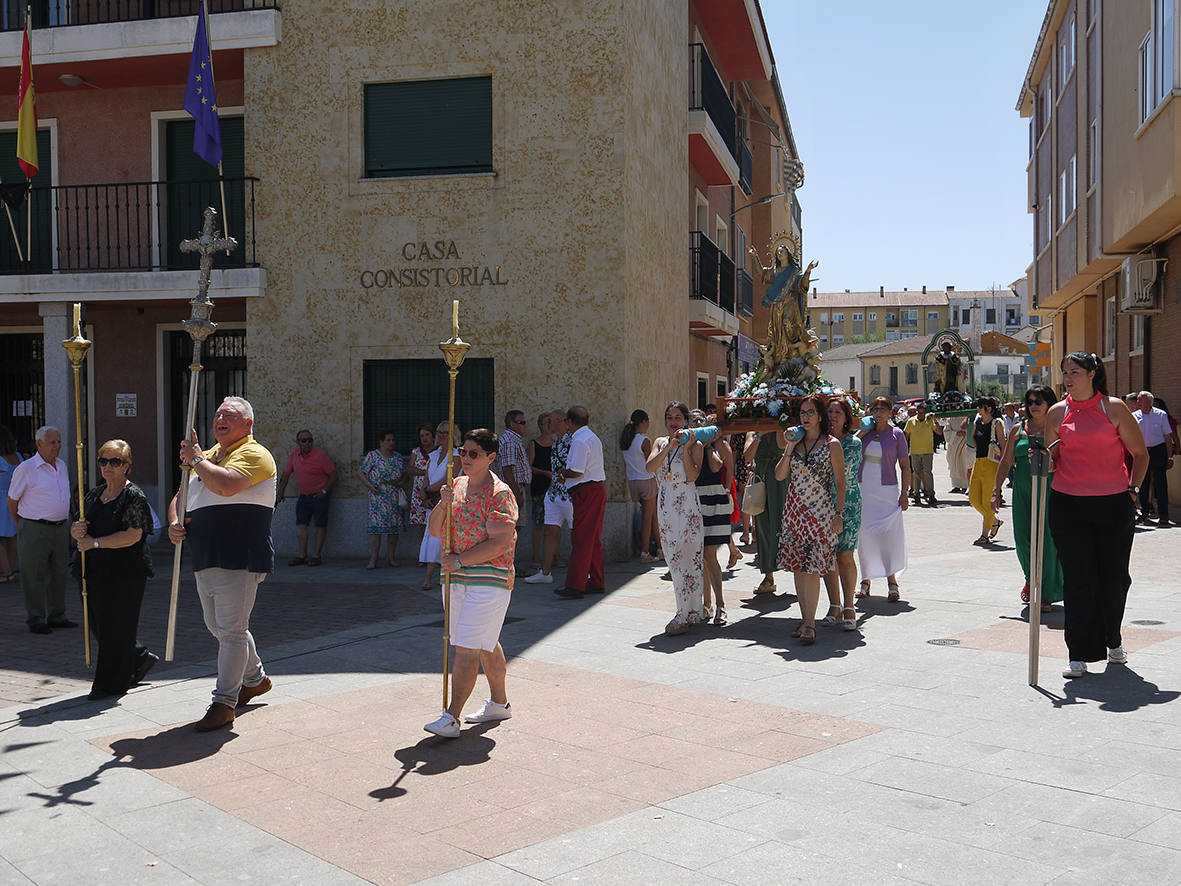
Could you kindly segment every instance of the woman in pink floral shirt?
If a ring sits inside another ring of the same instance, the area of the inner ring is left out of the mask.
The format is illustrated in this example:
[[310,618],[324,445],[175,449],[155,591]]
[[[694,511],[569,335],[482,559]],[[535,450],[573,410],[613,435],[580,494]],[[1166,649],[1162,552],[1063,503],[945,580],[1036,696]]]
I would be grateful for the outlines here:
[[515,575],[514,561],[518,507],[511,488],[489,470],[498,452],[498,438],[487,429],[475,429],[464,435],[460,453],[464,475],[440,489],[440,506],[431,511],[429,533],[442,539],[446,530],[445,514],[451,510],[450,552],[443,555],[441,567],[451,584],[449,634],[455,649],[450,705],[437,720],[423,727],[429,732],[447,738],[459,737],[461,711],[474,688],[481,665],[488,682],[491,696],[479,711],[466,717],[465,722],[477,724],[510,718],[512,714],[505,689],[506,663],[499,635],[509,603]]

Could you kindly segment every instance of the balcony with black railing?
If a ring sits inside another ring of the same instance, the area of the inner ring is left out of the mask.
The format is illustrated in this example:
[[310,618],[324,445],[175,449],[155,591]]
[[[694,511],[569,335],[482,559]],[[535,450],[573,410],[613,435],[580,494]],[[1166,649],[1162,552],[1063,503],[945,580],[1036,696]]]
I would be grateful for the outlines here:
[[690,161],[706,180],[706,184],[736,184],[739,178],[737,116],[726,86],[713,64],[703,44],[689,44],[689,109]]
[[739,186],[748,197],[752,194],[753,156],[746,138],[739,134],[738,140]]
[[690,296],[692,307],[690,318],[690,329],[706,335],[732,335],[737,332],[738,324],[735,314],[735,285],[736,271],[734,263],[704,232],[694,230],[691,234],[690,253]]
[[218,219],[218,228],[239,242],[237,250],[216,254],[213,266],[223,268],[258,267],[255,245],[255,176],[192,181],[132,182],[44,187],[33,186],[26,194],[10,190],[4,194],[8,215],[0,216],[0,275],[105,272],[187,271],[198,267],[198,255],[179,251],[180,241],[198,236],[204,207],[213,205],[221,214],[223,187],[227,218]]
[[[23,30],[26,6],[28,5],[33,29],[181,17],[197,15],[202,0],[35,0],[30,4],[25,0],[0,0],[0,31]],[[211,14],[280,8],[279,0],[207,0],[207,12]]]
[[743,315],[748,317],[753,316],[754,292],[754,283],[752,275],[740,267],[737,272],[737,299],[739,312]]

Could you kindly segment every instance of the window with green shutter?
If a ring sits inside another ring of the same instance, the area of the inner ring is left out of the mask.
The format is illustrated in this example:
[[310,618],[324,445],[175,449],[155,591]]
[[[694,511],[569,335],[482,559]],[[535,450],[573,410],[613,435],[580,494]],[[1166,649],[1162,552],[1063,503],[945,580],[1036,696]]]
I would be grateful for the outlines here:
[[364,113],[365,177],[371,178],[492,172],[492,77],[463,78],[366,84],[364,88]]
[[[394,430],[396,451],[408,453],[418,444],[416,427],[425,423],[434,427],[448,419],[449,379],[445,364],[441,358],[422,360],[403,359],[363,361],[363,381],[364,453],[376,448],[380,431],[390,429]],[[490,358],[467,358],[457,376],[455,414],[456,425],[464,432],[480,427],[488,428],[498,435],[501,430],[494,417],[494,360]]]

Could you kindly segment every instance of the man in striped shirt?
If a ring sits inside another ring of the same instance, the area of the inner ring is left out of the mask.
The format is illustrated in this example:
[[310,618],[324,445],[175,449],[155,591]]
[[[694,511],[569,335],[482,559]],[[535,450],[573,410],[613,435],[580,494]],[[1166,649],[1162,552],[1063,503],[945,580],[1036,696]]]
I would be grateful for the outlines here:
[[214,435],[218,445],[203,452],[193,429],[191,439],[180,443],[180,458],[188,469],[188,496],[185,526],[178,524],[176,497],[169,505],[169,536],[175,545],[187,540],[191,552],[197,588],[207,628],[219,640],[218,675],[212,701],[204,717],[193,726],[199,732],[208,732],[233,724],[236,708],[271,689],[248,624],[259,584],[273,569],[273,551],[270,528],[276,493],[276,467],[271,453],[251,436],[254,410],[243,397],[226,397],[214,416]]

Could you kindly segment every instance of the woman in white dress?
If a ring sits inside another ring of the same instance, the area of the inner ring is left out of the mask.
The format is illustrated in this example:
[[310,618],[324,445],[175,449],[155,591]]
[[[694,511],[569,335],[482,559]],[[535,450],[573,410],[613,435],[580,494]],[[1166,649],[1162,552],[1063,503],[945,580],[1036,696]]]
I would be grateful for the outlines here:
[[909,450],[903,432],[890,423],[892,404],[887,397],[876,397],[870,404],[869,410],[874,424],[860,431],[863,455],[859,478],[862,501],[862,519],[858,545],[858,557],[862,579],[856,597],[869,597],[871,579],[887,578],[888,598],[892,603],[901,599],[896,577],[907,569],[907,552],[902,513],[909,507],[908,491],[910,486]]
[[665,420],[668,436],[658,438],[646,463],[647,470],[654,472],[659,485],[657,512],[664,554],[672,576],[676,605],[676,615],[665,628],[666,635],[686,634],[690,625],[700,623],[703,606],[703,558],[704,528],[695,483],[702,464],[702,445],[691,437],[688,443],[681,443],[681,431],[689,424],[689,409],[683,402],[672,402],[665,410]]
[[[437,425],[435,439],[438,446],[429,456],[426,472],[427,485],[424,494],[424,501],[432,510],[439,500],[439,489],[446,483],[447,465],[447,453],[457,460],[457,451],[451,447],[450,429],[446,421]],[[420,546],[419,560],[426,565],[426,574],[422,587],[427,590],[433,587],[442,557],[442,540],[425,531]],[[461,469],[456,462],[453,472],[453,476],[458,476]],[[458,427],[455,436],[460,436]]]
[[954,417],[947,420],[944,426],[944,436],[946,443],[946,455],[952,487],[950,492],[966,494],[974,461],[974,451],[969,449],[967,440],[969,417]]

